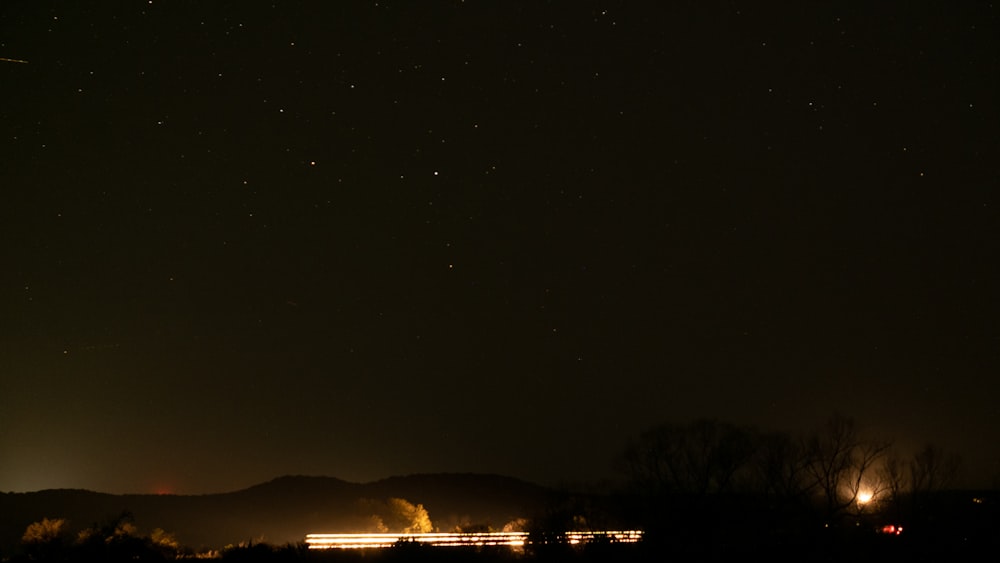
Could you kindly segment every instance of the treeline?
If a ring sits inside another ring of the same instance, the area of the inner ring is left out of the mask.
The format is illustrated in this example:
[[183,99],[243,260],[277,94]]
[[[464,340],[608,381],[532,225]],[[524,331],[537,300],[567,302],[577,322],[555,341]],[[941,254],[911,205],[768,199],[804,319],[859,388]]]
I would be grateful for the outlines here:
[[961,464],[960,456],[930,443],[915,453],[901,454],[891,441],[863,434],[853,419],[835,413],[819,428],[800,436],[779,432],[767,432],[714,420],[700,420],[684,425],[666,424],[646,431],[628,446],[623,456],[630,492],[651,498],[682,496],[696,499],[712,495],[751,494],[768,506],[799,506],[829,524],[865,513],[890,511],[894,517],[912,517],[914,507],[903,506],[904,501],[947,489],[956,484]]
[[[822,426],[799,435],[765,431],[715,420],[660,425],[643,432],[623,448],[620,458],[623,481],[595,492],[566,491],[554,497],[543,510],[517,522],[518,528],[530,532],[525,549],[431,547],[405,542],[385,550],[308,550],[303,543],[275,545],[254,541],[196,554],[161,529],[142,535],[128,513],[72,534],[63,519],[44,519],[26,528],[21,549],[6,561],[149,561],[208,556],[230,561],[508,561],[730,561],[763,557],[773,560],[871,561],[974,560],[982,551],[1000,552],[1000,496],[995,492],[953,491],[961,470],[961,459],[944,448],[929,444],[914,452],[902,452],[891,441],[865,434],[851,418],[833,414]],[[437,530],[424,506],[395,498],[384,501],[359,501],[358,531],[423,532]],[[599,543],[573,546],[558,542],[561,532],[641,529],[646,532],[641,544]],[[465,530],[492,531],[486,524],[463,526]]]
[[[126,511],[101,523],[77,531],[66,518],[44,518],[28,525],[21,539],[21,549],[11,557],[0,557],[0,561],[156,561],[183,558],[224,558],[259,557],[263,555],[289,557],[293,554],[303,555],[305,547],[292,544],[276,546],[259,541],[249,541],[219,549],[195,551],[181,544],[173,534],[156,527],[148,535],[140,531],[131,512]],[[356,515],[351,524],[353,531],[370,533],[395,532],[404,534],[432,532],[434,528],[427,511],[421,504],[415,504],[401,498],[391,497],[384,500],[362,498],[353,503]]]
[[28,526],[22,538],[23,552],[9,560],[50,561],[159,561],[175,559],[179,556],[187,555],[173,535],[158,528],[147,534],[140,533],[130,512],[124,512],[102,523],[95,524],[74,534],[69,533],[67,520],[60,518],[45,518]]
[[561,506],[547,514],[544,528],[631,527],[646,530],[646,546],[674,559],[719,560],[759,556],[833,560],[851,560],[872,558],[921,560],[930,553],[951,561],[982,547],[1000,548],[998,498],[995,494],[954,491],[961,471],[960,456],[930,443],[915,452],[903,452],[889,440],[865,434],[853,419],[835,413],[819,427],[799,435],[765,431],[715,420],[701,420],[680,424],[664,424],[644,431],[625,448],[620,460],[626,478],[623,487],[606,495],[568,495]]

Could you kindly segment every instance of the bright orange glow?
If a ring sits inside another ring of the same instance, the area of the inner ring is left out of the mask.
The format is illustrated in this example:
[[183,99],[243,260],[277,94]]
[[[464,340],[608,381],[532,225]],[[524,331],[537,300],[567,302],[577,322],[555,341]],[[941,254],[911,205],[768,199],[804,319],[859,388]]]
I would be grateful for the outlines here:
[[872,500],[873,496],[872,492],[868,491],[862,491],[857,494],[857,499],[860,504],[867,504]]

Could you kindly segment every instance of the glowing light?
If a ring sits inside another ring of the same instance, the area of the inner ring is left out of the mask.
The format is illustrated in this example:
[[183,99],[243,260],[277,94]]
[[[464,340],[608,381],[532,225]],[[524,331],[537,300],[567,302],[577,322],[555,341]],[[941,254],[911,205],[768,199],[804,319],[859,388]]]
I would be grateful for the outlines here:
[[861,504],[867,504],[872,500],[873,496],[872,492],[868,491],[860,491],[857,496],[857,501]]
[[[528,532],[491,532],[487,533],[424,533],[404,534],[382,533],[342,534],[307,534],[305,541],[309,549],[344,549],[387,548],[401,542],[410,542],[445,547],[472,546],[499,546],[522,547],[529,541]],[[550,541],[575,545],[590,542],[596,539],[604,539],[620,543],[636,543],[641,540],[643,532],[638,530],[624,531],[570,532],[558,535]]]
[[884,534],[893,535],[900,535],[903,531],[903,527],[894,525],[886,525],[881,528],[880,532]]

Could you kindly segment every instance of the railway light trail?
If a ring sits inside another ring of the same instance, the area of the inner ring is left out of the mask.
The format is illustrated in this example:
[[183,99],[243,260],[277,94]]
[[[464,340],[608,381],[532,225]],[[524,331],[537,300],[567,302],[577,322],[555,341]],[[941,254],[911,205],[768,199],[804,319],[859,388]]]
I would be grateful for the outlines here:
[[[417,533],[413,534],[375,533],[345,534],[307,534],[305,541],[309,549],[343,549],[388,548],[399,543],[408,542],[444,547],[479,546],[497,546],[522,547],[532,541],[527,532],[490,532],[486,533]],[[543,543],[563,543],[573,545],[583,544],[595,541],[606,541],[618,543],[638,543],[641,539],[644,532],[636,530],[620,531],[570,532],[546,535]]]

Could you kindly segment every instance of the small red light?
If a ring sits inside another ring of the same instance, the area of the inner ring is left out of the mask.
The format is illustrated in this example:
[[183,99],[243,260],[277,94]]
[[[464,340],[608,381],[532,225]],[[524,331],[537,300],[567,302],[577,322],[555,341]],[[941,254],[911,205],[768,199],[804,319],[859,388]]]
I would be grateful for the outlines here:
[[890,525],[886,525],[881,528],[880,532],[885,534],[896,535],[901,535],[903,528],[900,526]]

